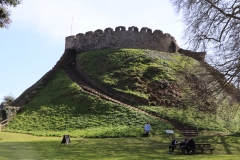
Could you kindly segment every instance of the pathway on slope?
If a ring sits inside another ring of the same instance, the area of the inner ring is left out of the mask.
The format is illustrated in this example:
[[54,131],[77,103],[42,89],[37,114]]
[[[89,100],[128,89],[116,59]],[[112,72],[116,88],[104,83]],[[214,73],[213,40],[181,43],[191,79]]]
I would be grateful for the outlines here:
[[93,95],[98,96],[106,100],[111,101],[118,104],[125,106],[137,111],[144,113],[148,115],[153,116],[173,125],[177,130],[181,132],[184,137],[196,137],[198,134],[194,127],[190,126],[187,126],[176,121],[171,120],[169,119],[163,118],[156,114],[151,113],[145,110],[140,109],[136,107],[129,105],[113,98],[107,95],[102,93],[102,92],[90,85],[84,79],[77,71],[76,68],[72,67],[69,68],[64,70],[70,79],[76,83],[86,92]]

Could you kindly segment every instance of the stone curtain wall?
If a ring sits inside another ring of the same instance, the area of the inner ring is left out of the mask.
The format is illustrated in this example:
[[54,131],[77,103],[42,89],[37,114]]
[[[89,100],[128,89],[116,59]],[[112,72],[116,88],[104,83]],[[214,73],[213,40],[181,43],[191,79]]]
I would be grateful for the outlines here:
[[115,28],[115,32],[112,28],[106,28],[104,31],[99,29],[93,32],[91,31],[87,32],[84,34],[80,33],[75,36],[66,37],[65,49],[74,49],[78,52],[93,50],[103,49],[126,48],[147,49],[154,50],[158,50],[158,51],[174,53],[178,51],[179,47],[177,44],[175,39],[171,35],[167,33],[163,34],[162,30],[155,30],[153,33],[151,29],[144,27],[139,32],[138,28],[133,26],[128,28],[128,31],[124,26],[120,26]]
[[196,52],[188,50],[185,50],[181,48],[177,51],[180,53],[186,56],[187,56],[191,57],[199,61],[204,61],[206,54],[206,52]]

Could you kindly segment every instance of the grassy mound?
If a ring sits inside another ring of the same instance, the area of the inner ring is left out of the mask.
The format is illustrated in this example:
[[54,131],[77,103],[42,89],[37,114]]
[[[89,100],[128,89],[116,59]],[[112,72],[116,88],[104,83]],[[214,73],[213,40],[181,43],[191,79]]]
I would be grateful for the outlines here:
[[[108,89],[112,90],[143,99],[149,103],[146,105],[133,104],[139,109],[190,125],[198,128],[201,130],[228,131],[233,132],[239,131],[240,125],[238,122],[240,118],[239,104],[235,103],[235,100],[222,91],[218,92],[218,96],[214,96],[218,84],[214,78],[210,75],[208,70],[201,65],[201,63],[189,57],[183,56],[177,53],[164,53],[156,51],[133,49],[110,49],[85,52],[77,55],[77,60],[86,74],[94,81]],[[78,85],[69,79],[63,70],[59,70],[53,79],[40,89],[34,91],[36,96],[28,103],[6,128],[5,131],[27,133],[46,136],[61,136],[67,132],[71,132],[71,136],[76,137],[104,137],[141,136],[143,133],[143,125],[148,121],[152,124],[152,135],[158,135],[164,133],[164,129],[175,129],[170,125],[165,123],[154,117],[114,103],[107,101],[83,91]]]
[[67,131],[71,132],[71,135],[77,137],[110,137],[133,136],[141,136],[143,132],[143,126],[147,121],[151,122],[153,130],[152,134],[161,134],[165,128],[171,128],[173,127],[155,118],[122,106],[100,99],[99,97],[93,96],[85,92],[75,83],[70,80],[65,73],[61,70],[56,75],[54,79],[50,82],[41,90],[39,92],[33,100],[25,106],[22,110],[13,120],[6,129],[8,131],[25,133],[29,133],[37,135],[52,136],[60,136]]
[[[164,53],[155,51],[148,50],[130,49],[110,49],[108,50],[102,50],[85,52],[78,55],[77,59],[80,63],[82,68],[88,75],[92,79],[107,88],[113,89],[127,93],[133,94],[137,96],[145,98],[151,102],[160,103],[168,99],[168,97],[179,96],[177,92],[173,93],[170,92],[176,88],[175,83],[180,77],[182,77],[180,73],[185,70],[189,70],[193,65],[196,61],[187,57],[182,56],[179,54]],[[161,92],[160,96],[153,90],[154,86],[160,93],[161,89],[162,88],[170,87],[173,88],[165,93]],[[151,99],[151,94],[158,99]],[[160,102],[158,100],[161,98]]]
[[225,131],[237,131],[239,127],[238,122],[240,119],[239,104],[227,94],[222,91],[219,91],[218,79],[210,74],[209,70],[201,63],[189,57],[184,56],[177,53],[164,53],[150,50],[130,49],[110,49],[108,50],[100,50],[85,52],[77,55],[77,60],[86,74],[94,81],[108,89],[114,90],[144,98],[150,104],[144,106],[136,105],[141,109],[175,120],[179,121],[183,123],[203,129]]

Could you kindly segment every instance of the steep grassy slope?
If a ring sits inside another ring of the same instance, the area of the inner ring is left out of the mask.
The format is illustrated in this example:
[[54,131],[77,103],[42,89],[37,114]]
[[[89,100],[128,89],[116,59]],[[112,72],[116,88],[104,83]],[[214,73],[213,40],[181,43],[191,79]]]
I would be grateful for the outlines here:
[[[202,93],[207,92],[205,88],[201,91],[201,83],[198,83],[198,79],[203,78],[197,75],[205,68],[199,66],[199,62],[191,58],[176,53],[172,54],[148,50],[128,49],[120,49],[114,50],[110,50],[106,50],[86,52],[78,55],[77,59],[80,63],[82,68],[90,78],[107,88],[114,89],[126,93],[133,94],[139,97],[144,98],[148,101],[150,105],[161,105],[182,108],[187,107],[187,99],[189,99],[191,94],[200,97],[198,93],[199,89]],[[210,104],[203,106],[209,110],[214,110]],[[205,96],[203,100],[208,101]],[[195,108],[200,108],[199,105]],[[192,105],[194,103],[188,102]]]
[[120,105],[118,105],[91,95],[85,92],[67,77],[63,70],[60,70],[56,75],[53,80],[48,83],[35,97],[32,101],[28,103],[9,125],[6,129],[7,131],[27,133],[38,135],[44,135],[61,136],[67,132],[71,132],[71,136],[80,137],[109,137],[132,136],[140,136],[143,132],[143,126],[147,121],[151,122],[153,129],[152,134],[161,134],[165,128],[171,128],[173,127],[155,118],[133,110]]
[[140,108],[165,117],[176,120],[189,125],[198,127],[200,129],[204,129],[228,131],[237,131],[239,127],[238,127],[237,123],[239,119],[239,104],[235,103],[235,100],[224,92],[218,90],[219,85],[216,78],[210,74],[208,70],[203,66],[201,62],[195,60],[189,57],[183,56],[177,53],[162,53],[157,51],[133,49],[111,49],[107,50],[101,50],[85,52],[77,55],[77,60],[80,64],[84,72],[94,81],[111,90],[115,90],[142,98],[149,102],[147,106],[135,104]]
[[118,49],[112,50],[91,51],[83,53],[78,55],[77,59],[80,63],[84,71],[95,81],[104,86],[108,88],[114,89],[125,93],[129,93],[146,99],[153,104],[163,105],[168,103],[170,99],[177,101],[181,98],[177,85],[177,82],[185,76],[182,73],[187,71],[192,68],[192,66],[197,62],[188,57],[185,57],[178,54],[162,53],[155,51],[148,50],[126,49]]
[[[101,50],[86,52],[77,55],[77,61],[81,66],[82,69],[92,80],[108,89],[117,93],[122,93],[127,96],[132,96],[137,101],[142,98],[146,104],[129,102],[140,109],[159,116],[193,126],[197,127],[201,130],[229,131],[234,132],[239,131],[240,126],[239,121],[240,119],[239,106],[232,97],[222,91],[217,92],[218,83],[205,67],[199,62],[189,57],[183,56],[177,53],[162,53],[157,51],[133,49],[113,49],[109,50]],[[83,91],[77,84],[69,79],[63,70],[59,70],[53,79],[41,88],[37,88],[27,104],[8,126],[5,130],[15,132],[29,133],[37,135],[42,135],[61,136],[67,132],[71,132],[71,136],[80,137],[110,137],[133,136],[141,136],[143,132],[142,126],[149,120],[153,128],[152,135],[164,133],[164,129],[174,129],[171,125],[165,123],[154,117],[114,103],[107,101]]]

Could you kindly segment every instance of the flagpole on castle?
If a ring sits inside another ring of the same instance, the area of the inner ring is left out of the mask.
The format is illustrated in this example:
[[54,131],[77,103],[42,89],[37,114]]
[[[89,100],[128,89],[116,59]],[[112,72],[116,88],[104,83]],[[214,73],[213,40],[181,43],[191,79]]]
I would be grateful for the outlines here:
[[72,28],[73,18],[72,16],[71,28],[71,36],[72,34]]

